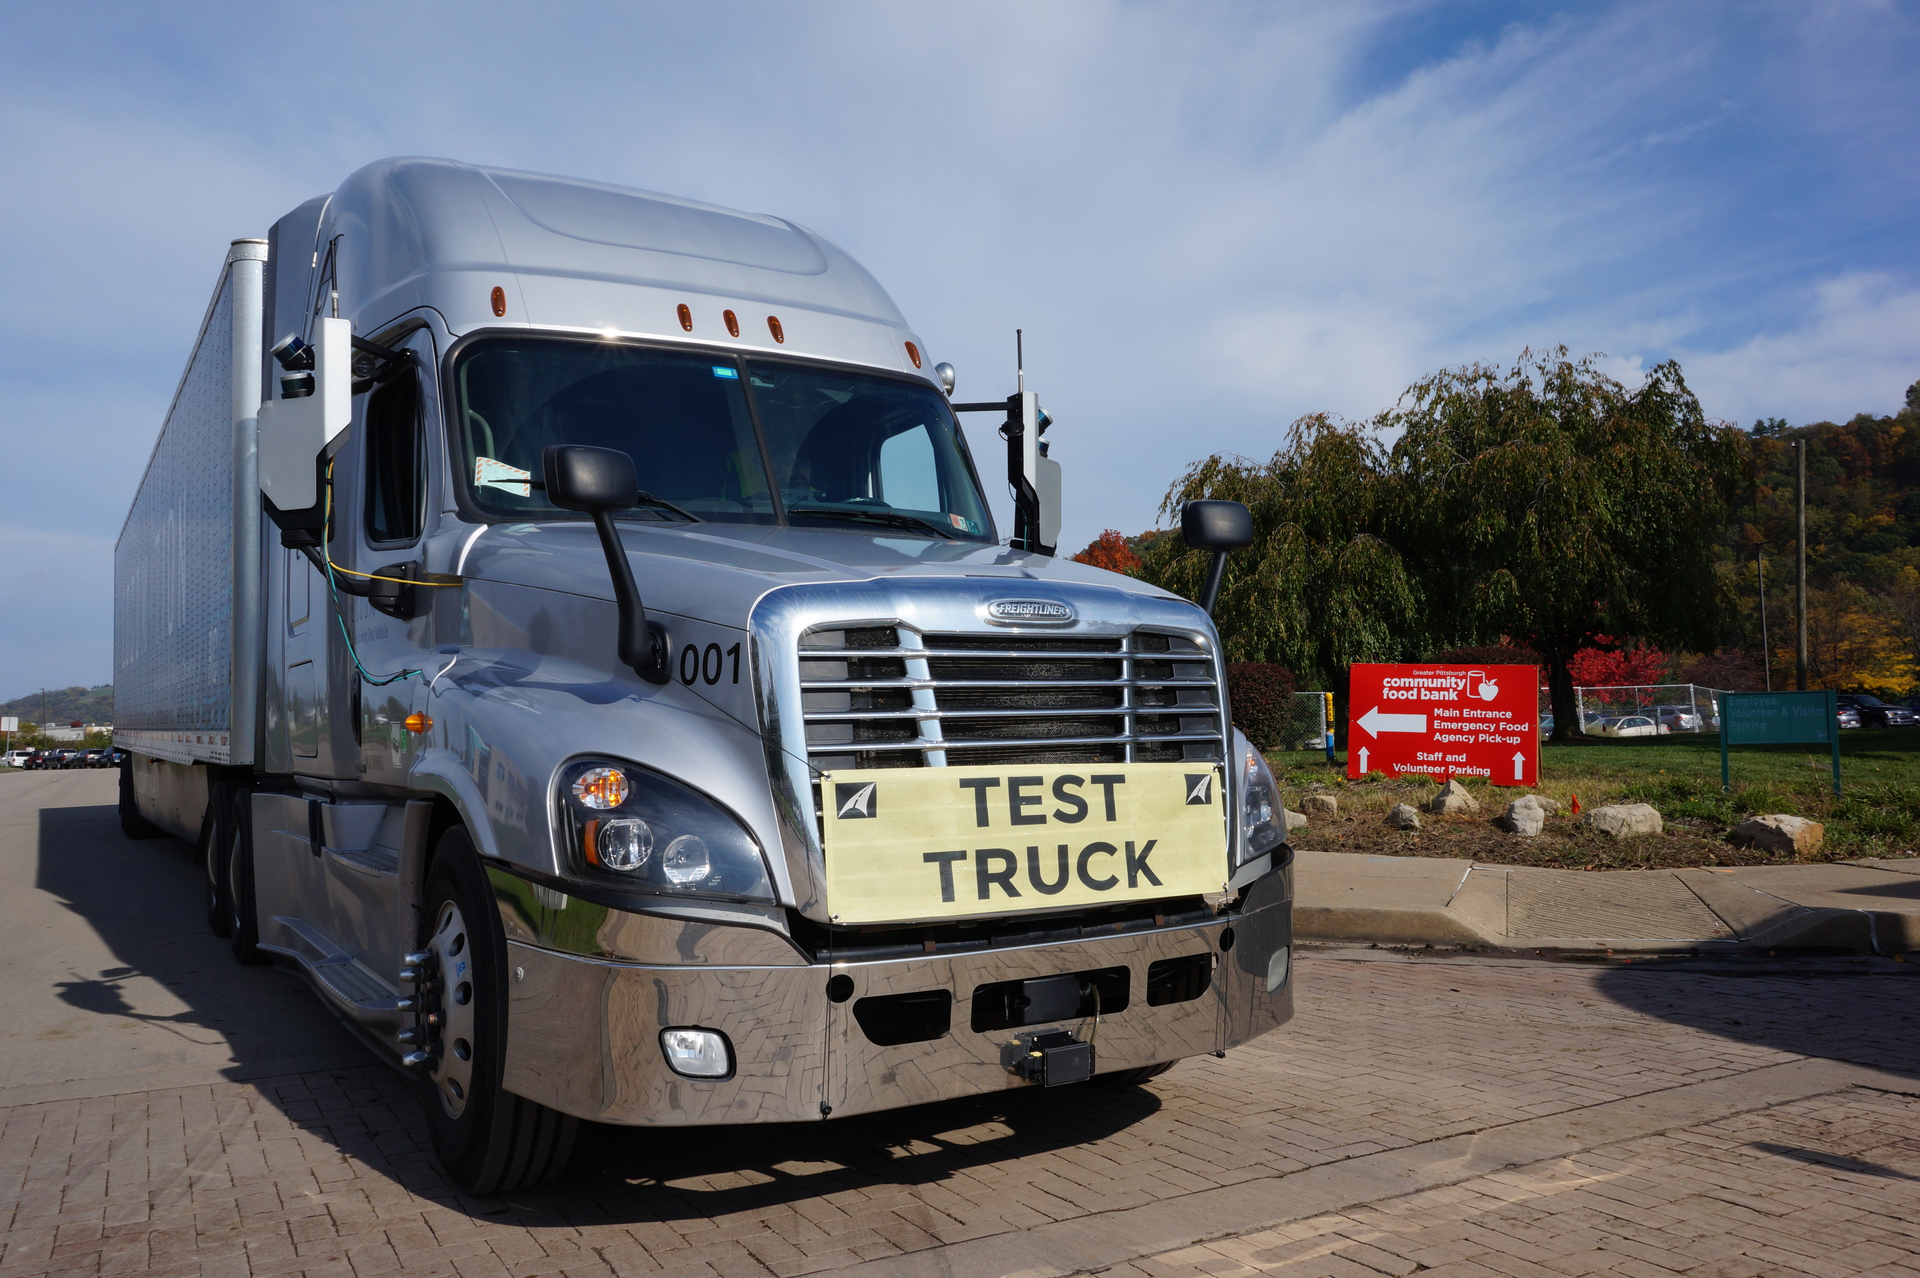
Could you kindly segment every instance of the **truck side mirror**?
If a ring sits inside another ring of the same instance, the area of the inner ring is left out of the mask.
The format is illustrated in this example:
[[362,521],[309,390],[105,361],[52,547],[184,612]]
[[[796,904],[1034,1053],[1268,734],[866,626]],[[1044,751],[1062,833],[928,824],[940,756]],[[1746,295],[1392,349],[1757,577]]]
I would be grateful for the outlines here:
[[259,484],[268,516],[284,531],[319,530],[325,523],[324,495],[321,490],[326,454],[350,425],[352,413],[352,335],[350,321],[329,318],[317,320],[313,346],[283,342],[275,348],[276,356],[305,365],[310,358],[312,369],[287,367],[289,375],[275,380],[295,397],[268,400],[259,407],[257,457]]
[[1250,509],[1242,503],[1222,500],[1201,500],[1186,503],[1182,509],[1182,536],[1188,547],[1213,551],[1213,556],[1200,604],[1211,617],[1220,589],[1228,553],[1251,544],[1255,536]]
[[632,508],[640,498],[632,456],[624,452],[581,445],[554,445],[545,449],[542,456],[545,495],[558,508],[588,513],[592,518],[609,567],[618,613],[617,653],[620,660],[649,682],[666,683],[668,676],[667,645],[664,628],[648,619],[611,512]]

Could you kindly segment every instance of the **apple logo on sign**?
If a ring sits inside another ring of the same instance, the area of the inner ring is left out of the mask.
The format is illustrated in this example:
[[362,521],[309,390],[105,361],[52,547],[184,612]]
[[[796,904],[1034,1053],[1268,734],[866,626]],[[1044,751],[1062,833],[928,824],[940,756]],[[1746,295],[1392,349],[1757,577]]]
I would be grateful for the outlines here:
[[1469,678],[1478,678],[1480,682],[1475,694],[1481,699],[1489,702],[1495,700],[1498,695],[1498,684],[1481,671],[1472,671]]

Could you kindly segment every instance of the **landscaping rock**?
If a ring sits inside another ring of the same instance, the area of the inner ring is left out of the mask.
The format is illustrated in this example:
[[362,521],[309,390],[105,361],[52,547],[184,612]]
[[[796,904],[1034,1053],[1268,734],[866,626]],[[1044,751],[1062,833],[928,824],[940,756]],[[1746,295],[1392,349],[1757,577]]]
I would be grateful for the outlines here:
[[1750,818],[1736,826],[1728,833],[1729,840],[1739,846],[1751,846],[1770,852],[1809,854],[1817,851],[1823,845],[1825,828],[1821,823],[1791,815],[1773,814]]
[[1663,833],[1663,821],[1656,809],[1646,804],[1608,805],[1593,809],[1585,818],[1593,828],[1616,839],[1657,835]]
[[1525,837],[1534,837],[1542,832],[1548,811],[1538,796],[1528,795],[1508,804],[1504,814],[1497,820],[1501,827],[1512,833]]
[[1407,830],[1417,830],[1422,827],[1418,811],[1409,804],[1395,804],[1386,815],[1386,823],[1393,828]]
[[1309,825],[1309,819],[1302,813],[1291,810],[1283,809],[1285,818],[1286,828],[1289,835],[1296,829],[1305,828]]
[[1302,804],[1303,811],[1310,820],[1315,822],[1336,820],[1338,815],[1338,804],[1335,796],[1322,794],[1313,794],[1305,797]]
[[1532,799],[1541,809],[1548,816],[1558,815],[1561,809],[1559,802],[1544,795],[1529,795],[1524,797]]
[[1450,779],[1442,788],[1438,795],[1430,802],[1429,809],[1436,814],[1448,815],[1457,814],[1474,814],[1480,811],[1481,805],[1459,781]]

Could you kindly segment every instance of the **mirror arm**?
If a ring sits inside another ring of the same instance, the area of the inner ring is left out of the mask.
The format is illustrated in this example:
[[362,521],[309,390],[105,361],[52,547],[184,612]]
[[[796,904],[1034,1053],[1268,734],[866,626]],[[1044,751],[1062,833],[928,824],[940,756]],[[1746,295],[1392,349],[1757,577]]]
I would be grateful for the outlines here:
[[1215,607],[1222,584],[1229,551],[1225,550],[1214,550],[1200,604],[1203,610],[1211,617],[1214,613]]
[[633,669],[638,676],[650,682],[663,685],[669,678],[665,629],[648,618],[638,591],[624,547],[610,511],[593,511],[591,516],[607,560],[618,611],[617,654],[621,662]]

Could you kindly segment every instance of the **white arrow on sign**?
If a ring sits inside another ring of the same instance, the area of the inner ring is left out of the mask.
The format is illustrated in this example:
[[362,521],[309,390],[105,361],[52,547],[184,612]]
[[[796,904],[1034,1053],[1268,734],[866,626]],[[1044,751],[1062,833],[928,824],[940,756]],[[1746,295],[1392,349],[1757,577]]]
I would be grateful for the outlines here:
[[1369,752],[1367,748],[1363,746],[1359,751],[1359,764],[1360,770],[1363,775],[1368,771],[1368,760]]
[[1515,781],[1523,779],[1523,774],[1525,758],[1524,754],[1519,751],[1513,756],[1514,770],[1514,777]]
[[1357,723],[1375,738],[1386,732],[1426,733],[1427,729],[1427,716],[1423,714],[1400,714],[1382,713],[1376,706],[1358,719]]

